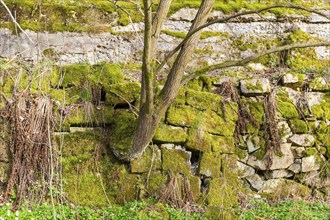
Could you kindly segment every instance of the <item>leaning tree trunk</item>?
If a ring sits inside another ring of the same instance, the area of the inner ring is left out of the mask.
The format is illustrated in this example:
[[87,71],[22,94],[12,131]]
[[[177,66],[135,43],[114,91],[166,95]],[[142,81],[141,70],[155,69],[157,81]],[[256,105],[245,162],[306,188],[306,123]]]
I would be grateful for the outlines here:
[[[156,44],[153,39],[155,31],[152,31],[152,27],[150,1],[148,0],[144,0],[145,18],[144,47],[141,90],[141,108],[139,114],[138,126],[133,139],[133,145],[131,150],[127,159],[131,160],[140,156],[144,151],[151,141],[158,125],[165,112],[176,96],[180,88],[180,84],[184,71],[197,44],[200,36],[200,32],[197,32],[192,36],[183,44],[179,53],[169,73],[164,87],[158,96],[155,98],[154,85],[155,76],[151,67],[154,62],[154,58],[153,55],[155,55],[154,48]],[[192,25],[189,32],[192,32],[193,30],[206,23],[214,4],[214,0],[203,0]],[[164,7],[166,11],[169,7]],[[159,21],[154,23],[159,25]]]

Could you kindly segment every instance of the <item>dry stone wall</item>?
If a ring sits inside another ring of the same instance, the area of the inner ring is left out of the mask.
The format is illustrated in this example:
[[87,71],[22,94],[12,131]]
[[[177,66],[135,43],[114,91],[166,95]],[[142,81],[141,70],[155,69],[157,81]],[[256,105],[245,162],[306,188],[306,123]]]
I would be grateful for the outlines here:
[[[330,128],[329,95],[330,87],[328,75],[310,75],[287,72],[279,78],[266,77],[262,78],[224,77],[211,78],[204,76],[192,81],[180,89],[180,93],[165,115],[157,130],[152,143],[141,157],[128,163],[122,163],[111,153],[113,148],[120,152],[127,152],[131,145],[132,137],[136,124],[136,109],[138,105],[140,84],[133,82],[127,82],[117,65],[103,63],[92,66],[83,64],[56,68],[43,75],[38,84],[30,83],[29,90],[32,96],[38,96],[41,91],[39,86],[43,85],[43,89],[54,101],[54,115],[57,122],[53,136],[54,145],[63,151],[63,179],[65,196],[72,202],[83,205],[106,205],[109,201],[119,203],[149,197],[159,197],[171,177],[176,176],[181,185],[188,183],[194,200],[206,206],[235,210],[238,200],[238,192],[252,193],[253,191],[264,196],[277,197],[309,197],[313,194],[328,199],[330,182],[329,176]],[[270,157],[274,145],[267,145],[267,126],[270,122],[265,102],[271,93],[275,94],[275,103],[276,109],[275,122],[281,139],[280,150]],[[5,140],[6,120],[2,119],[1,147],[8,150],[1,150],[0,159],[2,169],[1,174],[2,183],[6,183],[6,172],[12,154],[8,144],[11,140]],[[13,89],[29,85],[29,81],[16,84],[7,74],[12,71],[19,72],[14,67],[3,72],[1,91],[8,100],[14,97]],[[239,114],[242,107],[253,117],[248,120],[246,129],[236,130],[243,119]],[[239,98],[223,93],[230,82]],[[2,98],[2,107],[7,102]],[[21,78],[28,80],[27,75]],[[107,80],[101,80],[105,75]]]

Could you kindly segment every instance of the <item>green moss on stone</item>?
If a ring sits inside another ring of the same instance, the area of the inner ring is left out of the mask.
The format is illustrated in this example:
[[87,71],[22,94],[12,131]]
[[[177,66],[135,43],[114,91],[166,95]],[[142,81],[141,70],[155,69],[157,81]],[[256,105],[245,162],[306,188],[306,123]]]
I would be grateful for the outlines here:
[[212,142],[212,138],[211,135],[201,128],[191,128],[188,130],[188,134],[186,144],[185,144],[187,148],[192,150],[204,152],[208,152],[211,151]]
[[186,101],[186,89],[185,87],[181,87],[179,90],[179,91],[171,106],[181,105],[185,105]]
[[223,116],[226,120],[226,121],[230,120],[228,121],[236,122],[238,119],[238,104],[234,102],[229,102],[225,101],[221,104],[223,104]]
[[212,135],[212,151],[218,153],[222,154],[227,153],[234,153],[235,151],[234,138],[232,137],[227,137]]
[[164,174],[161,172],[152,171],[149,176],[147,172],[142,175],[146,186],[145,185],[146,192],[147,190],[147,195],[149,198],[152,197],[159,197],[161,190],[165,187],[168,178],[166,174]]
[[185,175],[186,176],[190,176],[190,168],[191,170],[190,163],[191,153],[183,150],[171,149],[161,149],[162,155],[162,168],[164,172],[171,172],[169,173],[175,174],[180,173]]
[[301,134],[309,132],[308,131],[308,127],[305,121],[297,119],[293,119],[289,121],[290,127],[293,133]]
[[127,83],[123,83],[113,84],[109,86],[105,86],[106,90],[106,104],[114,105],[131,103],[139,99],[140,93],[140,84],[135,82],[125,82]]
[[309,87],[311,89],[314,91],[329,91],[330,89],[330,82],[328,81],[323,77],[319,77],[321,76],[317,77],[316,77],[310,82]]
[[180,127],[176,127],[164,124],[161,123],[156,130],[153,140],[154,141],[157,143],[177,143],[177,144],[186,142],[187,136],[184,129]]
[[237,189],[237,182],[238,180],[234,182],[231,182],[229,178],[223,177],[219,177],[221,178],[215,178],[210,181],[209,189],[207,198],[206,200],[208,204],[208,206],[217,206],[223,209],[229,209],[237,206],[238,204]]
[[203,87],[203,82],[201,80],[195,79],[193,80],[191,80],[188,82],[186,87],[189,89],[196,91],[202,91]]
[[192,175],[188,177],[190,184],[190,188],[194,201],[197,202],[201,195],[201,180],[199,176],[192,176]]
[[235,147],[235,153],[238,157],[238,158],[242,160],[246,159],[248,155],[247,150],[242,149],[238,147]]
[[131,172],[136,173],[141,173],[148,172],[151,170],[159,170],[161,167],[161,152],[157,145],[151,145],[147,147],[145,151],[139,158],[135,159],[130,162],[131,170]]
[[220,153],[210,152],[204,152],[202,155],[200,162],[199,171],[199,175],[203,175],[209,177],[215,178],[219,178],[220,176],[221,161],[221,157]]
[[311,109],[313,114],[317,119],[326,120],[330,120],[330,92],[326,92],[328,93],[325,93],[322,99],[319,104],[311,106]]
[[169,124],[171,124],[177,126],[191,127],[196,121],[199,113],[199,111],[189,106],[184,106],[178,105],[180,106],[172,106],[168,109],[166,118]]
[[299,114],[293,102],[285,91],[278,91],[276,95],[276,99],[277,109],[281,116],[287,119],[298,118],[299,116]]
[[305,148],[307,149],[302,152],[302,153],[304,157],[312,156],[313,155],[317,155],[318,153],[317,149],[313,147],[308,147],[310,148]]
[[191,106],[200,110],[207,110],[209,109],[220,113],[218,114],[221,114],[222,113],[221,97],[215,94],[206,92],[200,92],[192,90],[188,90],[186,94],[186,100],[187,104]]
[[330,125],[326,125],[326,124],[327,123],[323,122],[319,125],[319,129],[316,132],[316,134],[317,140],[321,142],[322,146],[326,148],[326,152],[325,156],[329,159],[330,159]]
[[233,136],[236,127],[236,123],[231,121],[226,121],[216,113],[213,111],[207,110],[209,111],[205,111],[204,114],[203,120],[201,126],[202,127],[208,132],[212,134],[218,135],[229,136]]
[[177,38],[182,38],[182,39],[186,37],[187,33],[179,31],[166,30],[162,30],[162,34],[163,33],[170,36]]
[[109,141],[110,147],[114,148],[115,150],[119,152],[126,153],[128,152],[132,145],[133,137],[137,124],[137,120],[134,114],[126,111],[116,110],[114,113],[115,118],[114,116],[112,127],[111,125],[111,131],[109,135]]
[[94,65],[90,68],[92,68],[92,72],[93,73],[88,76],[90,80],[98,84],[103,86],[112,84],[121,83],[123,82],[124,78],[124,76],[122,72],[121,67],[115,64],[105,63],[100,63],[95,65]]

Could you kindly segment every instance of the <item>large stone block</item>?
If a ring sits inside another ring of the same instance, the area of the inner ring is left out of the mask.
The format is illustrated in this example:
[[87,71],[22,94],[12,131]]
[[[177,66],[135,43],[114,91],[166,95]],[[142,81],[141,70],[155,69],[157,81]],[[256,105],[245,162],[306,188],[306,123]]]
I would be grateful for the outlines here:
[[153,138],[154,141],[160,143],[183,143],[186,141],[187,137],[187,135],[184,129],[180,127],[177,127],[168,125],[161,123],[156,130],[156,132]]
[[203,175],[207,177],[217,178],[220,177],[221,161],[221,155],[218,153],[211,152],[207,153],[207,152],[202,154],[199,169],[199,175]]
[[180,106],[172,106],[168,109],[166,118],[169,124],[171,124],[175,126],[183,126],[190,127],[195,123],[197,123],[200,118],[202,114],[196,109],[192,107],[183,105],[178,105]]
[[191,166],[190,157],[191,159],[191,152],[186,151],[181,149],[161,149],[162,155],[162,167],[163,171],[168,172],[168,171],[175,174],[176,173],[180,173],[185,175],[186,176],[190,176]]
[[136,173],[141,173],[148,172],[151,170],[157,170],[161,168],[161,150],[156,146],[158,145],[150,145],[152,146],[148,146],[144,153],[138,158],[135,159],[130,162],[131,170],[131,172]]
[[124,83],[119,83],[106,86],[106,104],[113,105],[127,105],[128,103],[132,103],[140,98],[140,84],[135,82],[126,82]]
[[197,109],[202,110],[212,110],[220,114],[221,116],[222,112],[222,107],[221,98],[219,95],[211,93],[205,92],[200,92],[192,90],[188,90],[186,94],[186,100],[187,104]]
[[212,138],[210,134],[201,128],[196,128],[198,129],[192,128],[191,127],[188,131],[187,141],[186,144],[185,144],[187,148],[192,150],[204,152],[208,152],[211,151],[212,142]]

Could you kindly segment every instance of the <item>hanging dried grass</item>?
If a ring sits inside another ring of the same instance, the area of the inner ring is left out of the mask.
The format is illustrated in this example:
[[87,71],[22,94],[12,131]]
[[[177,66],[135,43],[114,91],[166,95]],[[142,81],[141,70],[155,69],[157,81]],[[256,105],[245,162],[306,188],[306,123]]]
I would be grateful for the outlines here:
[[189,213],[198,212],[200,213],[204,211],[199,205],[195,203],[191,190],[190,186],[190,182],[188,178],[180,176],[181,175],[172,175],[174,176],[170,176],[168,184],[165,187],[162,191],[160,195],[159,202],[162,203],[167,204],[173,208],[180,209],[181,209]]
[[266,152],[267,164],[267,168],[270,168],[275,154],[281,153],[281,139],[279,134],[277,117],[276,114],[276,100],[275,98],[276,92],[274,88],[270,93],[266,96],[264,104],[265,114],[265,123],[264,129],[265,127],[264,133],[265,143],[267,154]]
[[[55,158],[53,152],[50,136],[53,127],[52,110],[52,102],[47,96],[42,96],[34,97],[25,93],[18,93],[12,100],[12,102],[8,103],[8,112],[10,113],[7,119],[10,123],[10,128],[12,132],[12,139],[13,157],[11,173],[10,173],[6,189],[3,195],[3,200],[8,200],[14,193],[12,192],[16,191],[16,198],[14,204],[13,203],[14,208],[19,208],[24,198],[39,197],[44,196],[47,191],[47,185],[52,177],[51,173]],[[38,191],[39,195],[35,195],[36,191],[31,189],[33,185],[37,185],[41,186]]]

